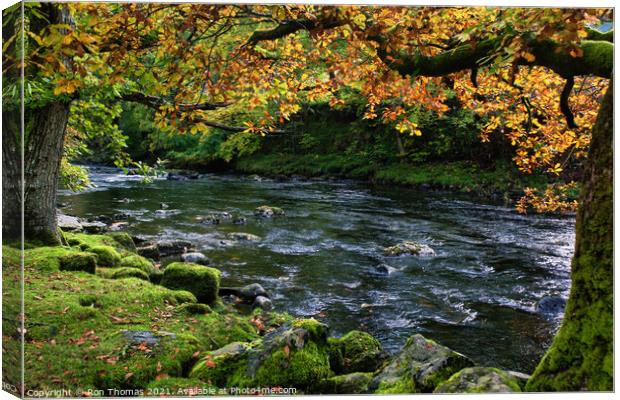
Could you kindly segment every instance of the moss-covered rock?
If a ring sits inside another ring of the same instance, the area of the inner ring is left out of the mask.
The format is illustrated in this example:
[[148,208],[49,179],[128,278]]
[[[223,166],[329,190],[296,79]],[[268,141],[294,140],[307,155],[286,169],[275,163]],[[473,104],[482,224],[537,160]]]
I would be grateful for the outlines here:
[[156,284],[160,284],[163,277],[163,271],[158,269],[154,269],[149,275],[150,281]]
[[97,258],[95,254],[88,252],[78,252],[74,253],[71,253],[64,255],[59,258],[59,266],[60,270],[67,271],[84,271],[93,274],[95,273],[97,266]]
[[205,381],[210,381],[221,387],[229,387],[233,386],[248,387],[256,386],[261,387],[293,387],[306,392],[311,391],[324,379],[328,378],[334,373],[330,370],[327,337],[327,326],[313,319],[307,320],[295,320],[251,343],[235,343],[210,353],[192,368],[190,376]]
[[197,299],[195,295],[189,291],[181,290],[174,290],[170,292],[170,295],[167,300],[171,303],[175,305],[179,305],[189,303],[197,303]]
[[255,215],[264,218],[270,218],[276,216],[281,216],[285,214],[283,209],[276,207],[264,205],[256,208],[254,212]]
[[439,383],[446,380],[456,372],[464,368],[475,365],[469,358],[422,336],[418,334],[409,338],[399,354],[375,376],[368,387],[376,393],[407,393],[432,392]]
[[387,354],[382,347],[379,341],[369,334],[364,332],[354,330],[348,333],[339,339],[333,338],[329,338],[330,350],[330,362],[332,370],[337,373],[366,372],[372,372],[380,368],[387,358]]
[[452,376],[446,381],[438,385],[433,393],[478,393],[501,392],[522,392],[518,380],[506,372],[496,368],[480,367],[472,367],[463,369]]
[[211,308],[207,304],[197,303],[187,302],[182,304],[177,308],[177,312],[185,313],[190,314],[206,314],[212,312]]
[[128,251],[132,252],[136,252],[136,246],[131,236],[124,232],[114,232],[107,235],[112,238],[116,243]]
[[112,279],[117,279],[136,278],[144,280],[149,282],[149,276],[143,271],[139,269],[135,268],[123,267],[118,268],[114,269],[110,277]]
[[166,287],[173,289],[187,290],[195,295],[199,302],[207,304],[213,303],[217,298],[220,281],[220,271],[216,269],[204,266],[188,263],[175,262],[167,266],[162,277],[161,284]]
[[89,246],[88,251],[95,254],[97,257],[97,264],[101,266],[108,267],[114,267],[118,265],[121,260],[121,257],[117,250],[111,246],[101,245],[99,246]]
[[412,255],[421,256],[434,256],[435,252],[432,248],[427,245],[411,241],[406,241],[396,245],[388,247],[384,249],[384,254],[388,256]]
[[181,377],[193,360],[193,354],[201,347],[199,342],[193,335],[143,331],[124,331],[118,333],[109,339],[120,346],[124,355],[117,363],[108,366],[97,374],[95,382],[96,387],[100,389],[144,389],[158,376]]
[[132,254],[121,259],[119,265],[121,267],[126,267],[139,269],[143,271],[148,275],[152,274],[155,270],[153,263],[144,257],[140,256],[136,254]]
[[372,378],[372,373],[355,372],[350,374],[334,376],[323,380],[317,386],[316,392],[323,394],[361,394],[368,393],[368,385]]

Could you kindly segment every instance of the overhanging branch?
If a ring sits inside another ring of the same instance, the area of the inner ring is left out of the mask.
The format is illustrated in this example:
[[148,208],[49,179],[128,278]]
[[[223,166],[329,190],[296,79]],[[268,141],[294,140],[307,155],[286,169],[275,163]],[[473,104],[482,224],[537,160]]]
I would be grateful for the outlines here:
[[140,92],[131,92],[121,96],[122,100],[140,103],[149,107],[158,109],[163,106],[168,105],[174,106],[178,110],[182,112],[201,110],[213,110],[230,105],[231,103],[227,102],[209,103],[210,102],[192,103],[178,103],[176,104],[168,102],[160,97],[148,95]]

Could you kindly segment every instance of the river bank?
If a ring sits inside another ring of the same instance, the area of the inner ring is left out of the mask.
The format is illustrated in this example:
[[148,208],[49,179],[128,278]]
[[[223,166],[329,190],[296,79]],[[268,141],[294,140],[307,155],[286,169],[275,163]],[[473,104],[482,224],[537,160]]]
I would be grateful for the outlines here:
[[[172,263],[161,270],[158,264],[136,254],[135,244],[129,235],[121,233],[102,235],[63,233],[64,246],[42,247],[26,245],[25,255],[25,389],[29,396],[53,396],[60,386],[62,396],[150,395],[233,394],[248,388],[287,390],[289,394],[382,393],[521,391],[525,386],[527,375],[491,368],[475,367],[472,360],[420,335],[412,335],[397,354],[390,356],[376,339],[364,332],[352,331],[340,337],[332,337],[328,326],[312,318],[296,318],[286,313],[256,309],[248,314],[219,297],[220,270],[189,263]],[[3,245],[4,291],[6,300],[20,297],[19,276],[19,250]],[[17,301],[5,310],[5,336],[17,343],[19,305]],[[10,363],[19,348],[8,345],[4,360]]]

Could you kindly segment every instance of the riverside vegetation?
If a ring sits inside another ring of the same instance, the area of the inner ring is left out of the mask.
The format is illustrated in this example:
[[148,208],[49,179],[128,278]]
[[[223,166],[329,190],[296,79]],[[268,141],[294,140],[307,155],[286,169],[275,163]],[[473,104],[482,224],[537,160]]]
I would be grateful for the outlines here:
[[[299,319],[285,313],[259,309],[244,313],[219,298],[220,273],[216,268],[183,262],[171,263],[162,271],[150,260],[138,255],[132,238],[125,233],[104,234],[63,233],[64,245],[51,247],[27,245],[24,255],[25,271],[25,389],[29,394],[50,393],[61,388],[73,396],[126,394],[181,395],[196,393],[226,394],[239,388],[295,388],[298,393],[385,393],[522,391],[528,375],[493,368],[475,367],[470,359],[420,335],[411,336],[397,355],[389,356],[375,338],[365,332],[352,331],[339,338],[330,337],[328,326],[314,319]],[[17,321],[19,302],[10,302],[20,296],[17,285],[10,284],[20,279],[18,249],[3,245],[5,321]]]

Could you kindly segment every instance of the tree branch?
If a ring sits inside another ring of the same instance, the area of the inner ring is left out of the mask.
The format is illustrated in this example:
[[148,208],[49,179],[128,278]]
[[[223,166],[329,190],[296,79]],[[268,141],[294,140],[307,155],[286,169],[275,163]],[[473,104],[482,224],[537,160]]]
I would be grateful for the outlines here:
[[210,102],[194,103],[178,103],[176,104],[167,102],[167,101],[160,97],[148,95],[140,92],[131,92],[121,96],[121,100],[140,103],[150,107],[157,109],[165,105],[170,105],[175,107],[180,111],[185,112],[199,110],[213,110],[230,105],[231,103],[227,102],[209,103]]
[[571,92],[574,85],[574,77],[569,77],[566,81],[565,85],[561,93],[560,100],[560,107],[561,111],[564,115],[568,126],[571,130],[577,128],[568,100]]
[[292,21],[286,21],[269,30],[259,30],[254,32],[250,37],[246,43],[248,45],[254,45],[261,41],[278,39],[301,30],[313,30],[319,28],[328,29],[344,25],[344,21],[333,18],[330,19],[314,21],[307,19],[303,19]]
[[[231,132],[242,132],[248,130],[248,127],[237,126],[233,126],[224,124],[217,122],[201,118],[193,119],[194,122],[203,124],[212,127]],[[260,131],[267,134],[285,134],[290,132],[284,130],[276,129],[272,130],[260,128],[256,128]]]

